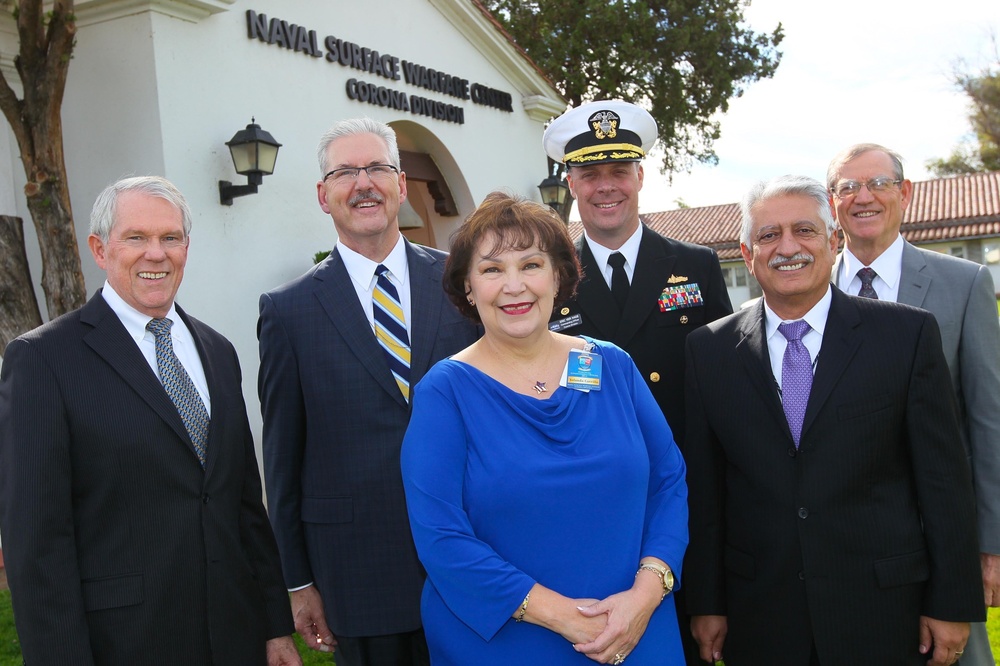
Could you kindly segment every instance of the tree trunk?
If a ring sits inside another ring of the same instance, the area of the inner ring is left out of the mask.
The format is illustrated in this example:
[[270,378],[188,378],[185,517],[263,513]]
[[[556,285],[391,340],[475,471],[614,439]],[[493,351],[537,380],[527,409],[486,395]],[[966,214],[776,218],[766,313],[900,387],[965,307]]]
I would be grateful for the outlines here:
[[41,319],[30,276],[30,272],[24,247],[23,227],[21,218],[13,216],[0,215],[0,355],[10,341],[22,333],[41,325]]
[[[86,302],[86,290],[69,199],[68,189],[63,180],[49,180],[36,172],[36,182],[30,182],[25,188],[28,204],[39,240],[43,268],[41,282],[46,298],[46,307],[50,319],[80,307]],[[59,138],[48,145],[58,143],[61,150],[61,129]],[[60,164],[60,168],[65,172],[65,167]]]
[[76,32],[73,0],[53,0],[50,6],[41,0],[20,0],[15,11],[19,48],[14,63],[23,88],[23,98],[19,99],[0,70],[0,107],[16,139],[26,176],[25,195],[36,231],[42,257],[42,284],[46,297],[46,307],[50,319],[82,306],[87,298],[70,202],[63,150],[61,115],[61,105]]

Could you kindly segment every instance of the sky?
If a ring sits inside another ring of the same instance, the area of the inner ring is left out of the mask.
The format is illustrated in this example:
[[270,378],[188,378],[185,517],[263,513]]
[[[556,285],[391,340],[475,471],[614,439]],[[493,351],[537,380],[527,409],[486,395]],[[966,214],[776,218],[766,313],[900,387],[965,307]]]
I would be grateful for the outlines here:
[[[784,53],[774,77],[750,84],[742,97],[731,100],[728,112],[719,116],[722,136],[715,144],[719,165],[697,165],[690,174],[675,174],[671,186],[659,171],[655,150],[645,161],[645,181],[640,196],[640,212],[647,213],[676,209],[678,199],[694,207],[738,202],[755,181],[785,174],[807,175],[823,180],[830,158],[850,144],[870,141],[890,147],[903,155],[905,175],[915,181],[933,178],[924,163],[929,159],[947,156],[969,131],[967,97],[954,86],[951,74],[962,61],[964,70],[978,72],[997,60],[991,36],[1000,41],[1000,0],[951,0],[920,6],[908,0],[841,0],[833,4],[799,0],[753,0],[744,17],[755,31],[770,33],[781,21],[786,36],[778,49]],[[572,219],[580,219],[574,207]]]

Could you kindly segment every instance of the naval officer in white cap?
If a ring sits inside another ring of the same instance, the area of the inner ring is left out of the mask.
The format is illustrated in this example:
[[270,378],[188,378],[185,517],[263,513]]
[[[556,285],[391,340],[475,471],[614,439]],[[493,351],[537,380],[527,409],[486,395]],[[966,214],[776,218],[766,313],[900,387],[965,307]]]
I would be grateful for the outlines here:
[[[552,159],[567,165],[567,180],[585,229],[576,246],[584,273],[575,298],[557,307],[549,328],[572,335],[586,335],[613,342],[630,353],[665,416],[677,442],[683,452],[684,418],[684,347],[687,334],[699,327],[733,312],[716,252],[708,248],[663,237],[641,223],[638,205],[645,172],[641,162],[657,138],[657,124],[650,114],[639,106],[622,101],[606,100],[584,104],[565,113],[550,124],[543,137],[544,150]],[[687,663],[701,665],[680,594],[677,603]]]

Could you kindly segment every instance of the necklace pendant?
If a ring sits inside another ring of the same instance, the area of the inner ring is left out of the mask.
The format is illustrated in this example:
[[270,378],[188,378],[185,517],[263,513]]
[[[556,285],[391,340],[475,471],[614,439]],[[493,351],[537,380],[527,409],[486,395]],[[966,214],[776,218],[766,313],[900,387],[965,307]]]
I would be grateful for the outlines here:
[[533,388],[539,394],[547,392],[547,390],[545,386],[545,382],[536,381]]

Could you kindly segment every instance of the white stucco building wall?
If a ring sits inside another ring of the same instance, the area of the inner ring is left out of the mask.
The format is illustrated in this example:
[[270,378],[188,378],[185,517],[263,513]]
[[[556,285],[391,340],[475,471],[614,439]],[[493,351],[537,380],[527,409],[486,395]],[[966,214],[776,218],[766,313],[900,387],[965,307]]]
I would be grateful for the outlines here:
[[[77,0],[78,34],[62,110],[68,179],[89,296],[103,284],[104,275],[94,264],[86,244],[89,212],[96,193],[123,175],[165,175],[188,197],[195,218],[186,275],[176,300],[189,312],[222,332],[235,344],[241,360],[249,416],[259,447],[260,417],[256,388],[258,362],[256,328],[258,295],[307,271],[316,252],[334,246],[334,224],[316,203],[316,144],[322,132],[339,119],[367,115],[395,126],[403,150],[429,154],[451,192],[459,215],[436,214],[426,187],[411,182],[413,207],[431,227],[435,245],[445,247],[448,236],[489,192],[499,187],[538,200],[537,184],[547,175],[541,137],[545,122],[562,111],[566,102],[471,0],[368,0],[350,3],[280,0]],[[510,94],[511,112],[494,108],[328,61],[323,41],[329,36]],[[230,208],[219,204],[218,180],[246,183],[236,174],[225,142],[254,119],[281,144],[274,175],[266,176],[258,194],[236,199]],[[41,275],[39,253],[23,195],[24,175],[10,128],[0,134],[0,212],[24,218],[32,275],[36,283]],[[346,88],[351,78],[461,108],[465,122],[460,124],[350,99]],[[247,10],[315,32],[319,56],[249,36]],[[0,20],[0,64],[10,82],[17,79],[11,65],[17,47],[11,18]]]

